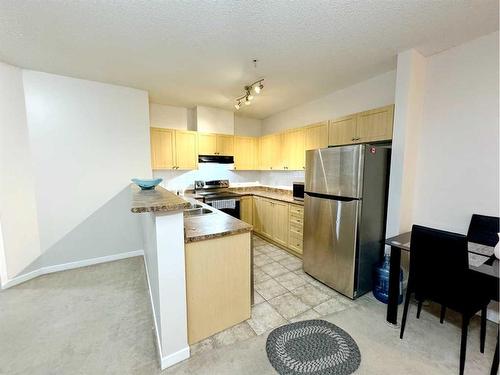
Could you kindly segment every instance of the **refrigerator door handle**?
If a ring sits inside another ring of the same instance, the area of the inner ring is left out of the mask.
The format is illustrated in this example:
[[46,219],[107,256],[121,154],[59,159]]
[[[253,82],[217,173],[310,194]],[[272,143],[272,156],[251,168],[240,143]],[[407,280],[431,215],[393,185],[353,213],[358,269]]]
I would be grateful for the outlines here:
[[343,196],[331,195],[319,193],[305,191],[304,194],[306,194],[311,197],[333,200],[342,201],[360,201],[361,199],[362,198],[347,197]]

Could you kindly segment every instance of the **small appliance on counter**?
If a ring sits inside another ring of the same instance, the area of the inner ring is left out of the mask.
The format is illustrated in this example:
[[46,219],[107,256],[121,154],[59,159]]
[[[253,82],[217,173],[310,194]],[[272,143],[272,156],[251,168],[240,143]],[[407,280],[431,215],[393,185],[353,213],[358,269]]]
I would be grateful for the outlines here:
[[300,201],[304,201],[304,182],[293,182],[293,199],[296,200]]
[[232,216],[239,219],[240,217],[240,195],[229,191],[229,180],[223,180],[201,181],[199,180],[194,182],[195,194],[201,196],[203,202]]

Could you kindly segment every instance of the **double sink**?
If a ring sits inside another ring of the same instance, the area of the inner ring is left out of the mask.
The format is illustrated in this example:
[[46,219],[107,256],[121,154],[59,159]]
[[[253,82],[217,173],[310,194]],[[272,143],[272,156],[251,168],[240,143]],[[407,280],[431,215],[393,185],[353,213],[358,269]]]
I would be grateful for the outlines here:
[[187,216],[199,216],[213,213],[213,211],[207,208],[206,208],[199,204],[194,203],[190,203],[190,206],[184,210],[184,215]]

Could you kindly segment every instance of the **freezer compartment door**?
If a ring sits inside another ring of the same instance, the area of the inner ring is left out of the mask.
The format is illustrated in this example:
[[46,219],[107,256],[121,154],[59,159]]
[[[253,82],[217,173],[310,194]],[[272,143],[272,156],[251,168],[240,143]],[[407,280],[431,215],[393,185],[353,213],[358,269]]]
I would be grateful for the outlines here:
[[361,198],[362,190],[362,178],[363,160],[365,149],[364,145],[353,145],[306,151],[305,191],[329,195],[357,198]]
[[356,239],[359,211],[361,203],[359,200],[336,200],[316,197],[306,194],[305,199],[303,264],[305,272],[339,292],[349,297],[354,298],[357,239]]

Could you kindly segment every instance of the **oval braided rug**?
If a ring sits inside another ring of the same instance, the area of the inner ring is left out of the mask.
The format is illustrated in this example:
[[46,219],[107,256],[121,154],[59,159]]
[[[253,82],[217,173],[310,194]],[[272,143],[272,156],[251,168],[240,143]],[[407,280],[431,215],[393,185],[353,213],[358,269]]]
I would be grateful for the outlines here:
[[353,373],[359,367],[361,360],[361,354],[356,343],[348,333],[333,324],[323,320],[308,320],[289,324],[277,328],[271,332],[267,339],[266,350],[269,360],[278,373],[284,375],[312,374],[317,375],[344,375]]

